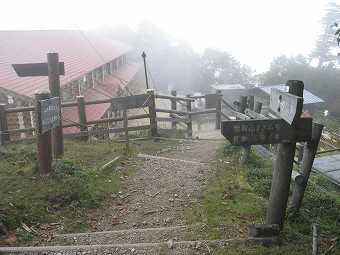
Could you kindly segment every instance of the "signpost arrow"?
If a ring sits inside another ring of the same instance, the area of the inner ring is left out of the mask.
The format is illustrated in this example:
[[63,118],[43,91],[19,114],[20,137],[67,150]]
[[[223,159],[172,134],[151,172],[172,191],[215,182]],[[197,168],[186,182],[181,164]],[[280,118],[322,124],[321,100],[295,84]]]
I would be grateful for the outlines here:
[[[55,52],[47,52],[47,63],[40,63],[18,64],[12,64],[12,66],[16,72],[19,77],[48,76],[49,86],[50,91],[52,97],[57,97],[59,100],[60,113],[61,111],[61,105],[60,100],[61,96],[60,87],[60,75],[65,75],[64,63],[59,61],[59,54]],[[58,126],[54,126],[52,133],[53,154],[57,157],[64,155],[63,133],[63,129],[61,122]]]
[[284,92],[278,89],[273,88],[271,90],[270,103],[270,107],[273,111],[290,124],[293,125],[297,125],[301,116],[302,112],[303,104],[303,98],[289,93]]
[[290,125],[282,119],[263,119],[241,120],[234,120],[222,121],[221,133],[223,134],[232,145],[245,145],[268,144],[272,144],[284,142],[305,142],[311,140],[312,124],[312,118],[301,118],[299,122],[298,126],[295,127]]
[[[27,77],[44,76],[48,76],[48,63],[30,63],[26,64],[12,64],[12,66],[19,77]],[[59,75],[65,75],[64,62],[59,62]]]

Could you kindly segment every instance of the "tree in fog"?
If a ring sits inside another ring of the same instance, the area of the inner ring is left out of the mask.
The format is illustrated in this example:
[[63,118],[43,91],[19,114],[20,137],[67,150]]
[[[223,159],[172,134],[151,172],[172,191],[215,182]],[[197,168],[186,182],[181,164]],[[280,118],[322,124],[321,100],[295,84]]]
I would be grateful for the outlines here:
[[274,58],[270,66],[270,70],[257,76],[258,85],[268,85],[283,84],[288,80],[303,80],[306,89],[324,100],[326,102],[318,106],[319,108],[331,110],[331,115],[340,115],[340,108],[335,106],[340,94],[340,70],[333,65],[331,65],[316,67],[311,66],[306,58],[301,55],[298,55],[294,57],[288,57],[285,55],[281,55],[281,56]]
[[284,83],[288,80],[296,79],[297,80],[301,80],[305,81],[309,79],[311,71],[312,71],[308,61],[304,56],[300,55],[293,57],[288,57],[285,55],[281,55],[281,56],[274,58],[272,62],[268,71],[258,76],[258,83],[261,85],[269,85],[280,84]]
[[203,53],[200,59],[199,58],[197,80],[193,89],[198,91],[207,92],[211,91],[211,85],[216,84],[235,84],[237,83],[245,85],[251,83],[253,71],[249,66],[243,65],[238,61],[229,53],[220,49],[207,48]]
[[160,29],[155,25],[149,21],[145,21],[139,25],[135,31],[117,26],[110,30],[110,36],[116,39],[129,44],[135,48],[136,55],[135,58],[140,59],[142,52],[146,52],[146,60],[151,78],[155,83],[157,89],[166,92],[169,84],[174,84],[176,90],[188,91],[192,85],[196,73],[197,61],[198,56],[191,47],[190,45],[183,41],[176,40]]
[[337,53],[334,52],[334,50],[337,46],[336,39],[334,36],[334,29],[330,28],[333,23],[340,20],[340,5],[334,3],[330,3],[328,7],[327,12],[321,20],[323,31],[318,38],[316,42],[314,50],[310,53],[310,58],[318,60],[318,67],[319,67],[334,63],[337,61]]

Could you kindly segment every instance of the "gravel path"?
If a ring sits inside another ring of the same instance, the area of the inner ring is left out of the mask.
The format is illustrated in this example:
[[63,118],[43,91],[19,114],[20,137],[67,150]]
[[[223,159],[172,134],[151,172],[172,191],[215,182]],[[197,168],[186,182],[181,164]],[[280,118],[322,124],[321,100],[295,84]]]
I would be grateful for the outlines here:
[[176,147],[165,150],[157,154],[156,156],[172,159],[174,160],[136,158],[137,162],[140,166],[136,175],[115,195],[115,201],[112,207],[113,214],[103,215],[99,221],[101,226],[97,226],[98,230],[113,230],[137,228],[145,228],[184,225],[185,219],[183,213],[185,208],[196,201],[193,195],[197,193],[206,183],[213,170],[209,165],[208,161],[212,158],[220,143],[216,141],[193,141],[191,142],[180,142]]
[[[196,254],[205,254],[210,249],[206,244],[203,250],[200,243],[180,244],[172,247],[173,243],[184,241],[187,234],[198,230],[202,227],[193,228],[184,226],[186,219],[184,213],[185,209],[193,203],[197,202],[195,195],[204,187],[214,171],[209,162],[213,157],[223,140],[197,140],[187,141],[178,141],[177,145],[153,155],[158,157],[148,158],[142,155],[133,159],[133,164],[138,166],[137,174],[124,181],[123,188],[116,194],[112,194],[113,204],[106,214],[99,212],[92,215],[95,231],[110,231],[112,232],[83,235],[62,235],[53,239],[48,245],[104,245],[125,244],[121,246],[87,249],[48,251],[37,251],[33,253],[25,252],[20,254],[56,254],[60,255],[69,254],[189,254],[194,250]],[[123,246],[137,243],[140,245]],[[150,229],[145,231],[142,229]]]

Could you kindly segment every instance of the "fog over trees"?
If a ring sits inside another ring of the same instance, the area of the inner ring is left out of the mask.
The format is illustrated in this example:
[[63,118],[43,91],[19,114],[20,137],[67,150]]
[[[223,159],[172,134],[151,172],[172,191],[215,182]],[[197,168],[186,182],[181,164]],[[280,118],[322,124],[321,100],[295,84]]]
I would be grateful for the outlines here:
[[340,116],[340,71],[339,58],[337,54],[340,49],[336,41],[335,32],[330,26],[340,19],[340,6],[332,2],[321,21],[324,29],[316,40],[314,50],[307,56],[300,55],[292,56],[283,55],[274,57],[268,71],[257,75],[252,68],[239,62],[230,52],[214,48],[207,48],[202,53],[198,53],[186,42],[177,40],[171,37],[152,23],[148,22],[141,23],[136,30],[123,26],[117,26],[104,31],[110,36],[135,47],[137,54],[136,58],[140,57],[143,51],[147,54],[148,67],[159,91],[166,92],[169,84],[174,84],[174,90],[189,92],[211,92],[211,84],[239,84],[249,87],[263,85],[283,84],[290,79],[296,79],[304,81],[306,89],[317,95],[326,102],[320,108],[329,110],[332,114]]

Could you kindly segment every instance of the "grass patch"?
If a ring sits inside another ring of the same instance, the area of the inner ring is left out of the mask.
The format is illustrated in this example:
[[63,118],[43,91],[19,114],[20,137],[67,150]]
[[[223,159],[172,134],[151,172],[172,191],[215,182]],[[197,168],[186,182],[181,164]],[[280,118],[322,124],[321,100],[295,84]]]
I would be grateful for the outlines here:
[[[186,213],[188,224],[199,223],[206,224],[204,236],[211,238],[232,238],[247,237],[249,227],[254,223],[260,224],[265,222],[273,170],[274,166],[252,150],[249,163],[244,166],[238,164],[241,148],[226,143],[219,150],[214,161],[216,175],[209,183],[204,191],[197,196],[198,203],[193,205]],[[240,244],[230,244],[211,254],[290,254],[299,255],[311,253],[312,235],[312,224],[316,222],[320,235],[320,251],[325,251],[332,243],[332,239],[340,237],[340,198],[339,193],[333,191],[329,182],[320,176],[311,175],[306,191],[302,208],[299,212],[293,212],[287,211],[285,225],[282,234],[282,247],[265,247],[260,245]]]
[[[22,223],[32,226],[36,224],[62,222],[64,226],[63,232],[77,232],[90,230],[87,217],[90,212],[99,209],[104,210],[113,199],[109,196],[116,192],[122,183],[121,178],[134,174],[135,166],[129,164],[136,153],[142,152],[150,155],[177,143],[172,141],[151,140],[131,142],[131,150],[126,152],[124,143],[119,143],[98,140],[93,143],[65,140],[65,155],[61,158],[53,159],[52,167],[53,171],[48,175],[40,175],[37,169],[37,153],[35,144],[15,145],[0,148],[0,177],[1,181],[0,192],[0,235],[14,230],[20,227]],[[16,234],[22,242],[28,240],[32,237],[26,232],[19,229]],[[103,170],[99,170],[103,165],[118,156],[122,156],[119,161]],[[114,171],[118,165],[125,166],[124,171]]]

